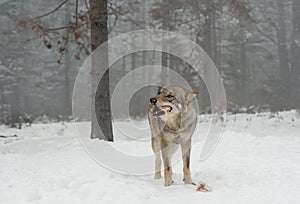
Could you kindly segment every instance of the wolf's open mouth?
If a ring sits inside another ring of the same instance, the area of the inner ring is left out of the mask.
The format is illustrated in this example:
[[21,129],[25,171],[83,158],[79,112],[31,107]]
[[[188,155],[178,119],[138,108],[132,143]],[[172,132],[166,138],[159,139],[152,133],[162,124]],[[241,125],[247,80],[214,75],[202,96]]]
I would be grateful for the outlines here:
[[167,112],[171,112],[172,111],[172,107],[168,105],[164,105],[159,107],[157,106],[156,105],[152,112],[152,115],[155,116],[159,116],[163,115]]
[[172,111],[172,107],[168,105],[162,105],[164,106],[160,106],[160,110],[161,109],[167,112],[171,112]]

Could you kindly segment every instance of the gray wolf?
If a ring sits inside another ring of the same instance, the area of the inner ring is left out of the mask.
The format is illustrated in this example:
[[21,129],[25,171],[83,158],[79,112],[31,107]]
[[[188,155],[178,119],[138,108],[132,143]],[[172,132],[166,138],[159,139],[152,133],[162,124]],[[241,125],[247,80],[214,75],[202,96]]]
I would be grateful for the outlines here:
[[168,87],[159,87],[156,96],[150,99],[150,108],[148,116],[151,131],[152,149],[155,155],[155,172],[154,179],[161,179],[161,157],[164,165],[164,185],[169,186],[173,183],[172,176],[172,165],[171,160],[173,155],[177,150],[180,145],[181,148],[183,163],[183,174],[184,176],[183,181],[187,184],[191,184],[195,185],[191,178],[190,165],[191,139],[193,133],[196,126],[197,113],[193,101],[199,92],[191,92],[179,87],[172,86]]

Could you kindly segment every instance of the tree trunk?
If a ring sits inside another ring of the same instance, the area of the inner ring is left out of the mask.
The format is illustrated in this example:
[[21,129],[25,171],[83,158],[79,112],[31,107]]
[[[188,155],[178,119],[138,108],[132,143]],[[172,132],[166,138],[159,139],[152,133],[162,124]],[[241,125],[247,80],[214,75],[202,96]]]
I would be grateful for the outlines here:
[[[165,30],[169,31],[170,15],[169,1],[167,0],[163,0],[162,3],[162,29]],[[160,84],[163,86],[168,84],[168,71],[165,69],[163,69],[161,75],[161,82],[165,84]],[[169,59],[168,53],[162,52],[161,61],[161,65],[164,67],[168,67],[168,57]],[[168,49],[167,44],[166,44],[163,39],[162,43],[163,49],[163,50],[167,50]],[[166,36],[161,36],[164,37],[168,37]]]
[[212,23],[212,11],[211,13],[212,7],[212,2],[209,0],[207,0],[206,3],[207,7],[205,13],[204,12],[205,18],[204,23],[203,44],[203,48],[209,56],[210,57],[213,59],[212,54],[212,31],[211,27]]
[[278,28],[277,32],[278,44],[279,66],[281,82],[284,87],[285,91],[286,94],[289,95],[290,74],[289,64],[287,47],[286,34],[285,14],[284,5],[282,0],[277,0],[278,14]]
[[[20,122],[20,93],[19,80],[17,80],[16,84],[14,85],[13,92],[12,100],[11,115],[11,119],[10,123],[11,127],[19,127],[19,129],[21,129]],[[18,77],[16,78],[18,79]]]
[[[148,95],[146,93],[145,89],[144,89],[141,94],[141,98],[139,100],[139,106],[141,109],[139,117],[146,117],[144,109],[145,105],[145,101],[149,101],[147,99]],[[142,1],[142,11],[143,19],[142,17],[143,27],[146,28],[146,1]],[[147,51],[143,50],[142,53],[142,66],[146,66],[147,60]],[[142,78],[143,81],[146,81],[147,77],[149,77],[146,72],[144,72]],[[143,42],[145,45],[145,35],[143,38]]]
[[[71,100],[70,75],[70,70],[71,64],[70,53],[68,52],[65,53],[64,68],[64,99],[63,114],[66,118],[71,115]],[[66,6],[65,13],[65,18],[66,22],[70,22],[71,21],[70,16],[71,11],[69,6]]]
[[240,94],[240,105],[244,106],[247,105],[247,89],[246,91],[247,85],[246,86],[247,80],[247,73],[246,56],[246,46],[245,42],[241,42],[240,47],[240,88],[239,86]]
[[71,97],[70,80],[70,65],[71,67],[70,57],[69,53],[65,53],[65,59],[64,76],[64,107],[63,105],[64,111],[64,115],[66,118],[71,115]]
[[300,83],[300,1],[298,0],[293,0],[293,6],[292,4],[293,12],[293,18],[292,22],[293,24],[292,39],[292,43],[291,48],[292,46],[291,57],[291,64],[292,88],[292,95],[295,96],[294,101],[295,103],[299,102],[300,96],[300,89],[299,91]]
[[[109,81],[109,72],[107,69],[104,74],[101,78],[99,84],[96,82],[99,81],[99,71],[96,69],[106,69],[108,65],[108,46],[106,49],[106,53],[101,53],[104,57],[100,59],[101,67],[97,67],[95,61],[98,56],[92,57],[92,68],[91,72],[92,84],[92,125],[91,138],[94,139],[94,138],[103,139],[109,141],[113,141],[112,125],[111,116],[110,96]],[[107,15],[107,0],[90,0],[90,10],[91,32],[91,40],[92,52],[100,45],[108,40]],[[102,133],[100,131],[98,127],[98,123],[101,129]]]
[[216,20],[215,16],[216,18],[215,8],[212,8],[211,15],[212,19],[211,17],[211,25],[212,29],[211,27],[212,37],[212,53],[213,53],[211,57],[215,64],[219,64],[217,62],[218,59],[217,54],[217,37],[216,24]]
[[0,119],[1,119],[0,123],[2,123],[2,124],[6,122],[5,120],[6,120],[5,116],[4,105],[5,104],[4,101],[4,89],[3,84],[0,84],[0,97],[1,101],[0,99],[1,103],[0,101],[1,110],[1,114]]

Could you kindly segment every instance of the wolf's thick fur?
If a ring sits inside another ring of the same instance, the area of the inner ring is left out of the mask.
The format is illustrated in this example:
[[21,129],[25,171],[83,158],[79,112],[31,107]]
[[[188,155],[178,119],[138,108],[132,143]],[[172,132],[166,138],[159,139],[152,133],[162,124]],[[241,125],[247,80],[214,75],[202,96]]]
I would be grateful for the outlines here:
[[[182,152],[184,180],[185,184],[194,184],[191,177],[190,166],[191,138],[195,128],[197,116],[193,101],[198,93],[196,92],[190,92],[180,87],[159,87],[157,95],[155,98],[156,103],[150,105],[149,117],[149,121],[151,129],[152,139],[152,148],[155,154],[155,172],[154,179],[161,179],[161,154],[163,159],[164,169],[164,183],[166,187],[173,183],[172,176],[172,165],[171,160],[173,155],[180,145]],[[154,114],[154,110],[158,109],[164,112],[158,116]],[[163,107],[169,107],[167,110]]]

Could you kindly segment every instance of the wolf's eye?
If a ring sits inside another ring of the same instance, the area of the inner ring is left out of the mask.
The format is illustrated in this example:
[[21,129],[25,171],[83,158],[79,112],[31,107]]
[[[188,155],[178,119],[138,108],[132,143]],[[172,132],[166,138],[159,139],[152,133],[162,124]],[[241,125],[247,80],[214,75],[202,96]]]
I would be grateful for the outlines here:
[[174,98],[175,97],[171,95],[167,95],[166,98],[168,102],[172,102]]

